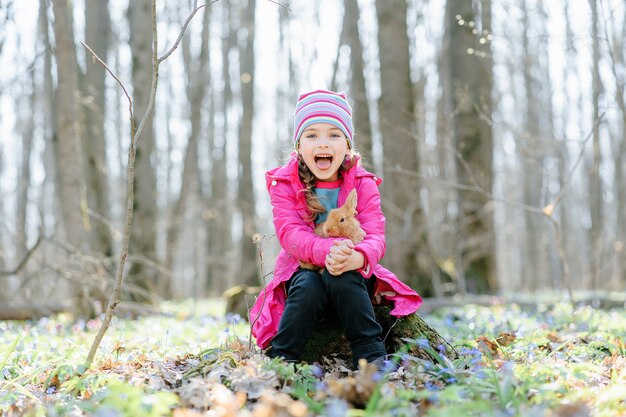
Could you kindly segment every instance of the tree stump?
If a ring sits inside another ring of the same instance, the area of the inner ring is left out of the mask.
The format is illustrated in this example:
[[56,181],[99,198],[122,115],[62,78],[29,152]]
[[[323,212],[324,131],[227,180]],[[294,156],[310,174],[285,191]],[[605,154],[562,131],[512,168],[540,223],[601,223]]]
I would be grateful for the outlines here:
[[[431,352],[443,353],[449,359],[455,359],[459,356],[457,351],[434,329],[430,326],[416,313],[399,319],[390,315],[391,307],[387,306],[375,306],[374,308],[377,320],[383,328],[383,337],[386,349],[389,354],[402,351],[419,358],[433,362],[437,362],[437,358],[433,356]],[[324,319],[316,326],[303,354],[303,360],[309,362],[321,362],[322,358],[334,356],[351,363],[351,349],[337,318],[330,316]],[[416,343],[408,343],[403,339],[426,339],[429,347]]]
[[261,287],[256,286],[238,285],[225,290],[221,297],[226,301],[225,312],[227,314],[237,314],[241,317],[246,320],[248,319],[248,311],[252,306],[256,298],[261,291]]

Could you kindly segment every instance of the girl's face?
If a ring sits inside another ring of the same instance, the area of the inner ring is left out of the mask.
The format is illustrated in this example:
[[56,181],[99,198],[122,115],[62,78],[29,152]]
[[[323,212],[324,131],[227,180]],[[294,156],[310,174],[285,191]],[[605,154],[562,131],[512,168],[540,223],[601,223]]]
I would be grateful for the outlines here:
[[314,123],[304,130],[298,142],[298,150],[307,166],[318,180],[323,181],[334,181],[338,179],[338,171],[343,163],[348,150],[348,145],[347,138],[340,129],[331,124],[325,123]]

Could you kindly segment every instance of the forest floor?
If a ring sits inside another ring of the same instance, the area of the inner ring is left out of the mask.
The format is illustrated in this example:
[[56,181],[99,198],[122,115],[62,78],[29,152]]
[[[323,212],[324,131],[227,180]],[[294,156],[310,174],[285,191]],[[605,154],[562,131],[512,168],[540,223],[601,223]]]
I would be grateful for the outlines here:
[[[387,374],[369,366],[355,372],[334,358],[320,364],[294,366],[269,359],[248,343],[249,326],[237,316],[224,316],[220,300],[162,305],[162,315],[132,319],[115,318],[100,347],[94,366],[86,372],[82,365],[101,322],[97,320],[72,322],[66,314],[30,322],[0,322],[0,416],[172,416],[179,417],[214,416],[230,417],[381,416],[502,416],[607,417],[626,416],[626,309],[622,308],[602,309],[564,303],[540,303],[533,306],[504,303],[487,306],[469,305],[442,308],[421,316],[455,346],[461,357],[453,362],[442,356],[435,364],[405,354],[396,356],[401,368]],[[413,340],[406,343],[426,344],[426,340]]]

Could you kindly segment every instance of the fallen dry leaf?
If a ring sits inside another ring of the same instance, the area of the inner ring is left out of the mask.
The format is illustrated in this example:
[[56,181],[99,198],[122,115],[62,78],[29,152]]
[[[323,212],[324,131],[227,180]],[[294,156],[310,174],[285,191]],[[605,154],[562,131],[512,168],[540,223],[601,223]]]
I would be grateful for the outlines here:
[[229,377],[231,388],[237,392],[244,392],[249,398],[254,399],[260,398],[263,393],[268,390],[276,390],[280,388],[280,383],[275,371],[263,369],[259,366],[242,366],[232,370],[232,371]]
[[495,342],[501,347],[505,347],[510,345],[515,341],[516,337],[514,333],[507,332],[503,332],[496,338]]
[[252,413],[253,417],[305,417],[308,412],[308,407],[303,403],[301,401],[292,399],[289,395],[280,392],[276,393],[266,392],[260,399],[259,403],[254,408]]
[[480,336],[476,339],[478,348],[481,353],[489,358],[493,358],[496,354],[497,355],[499,350],[499,346],[495,343],[484,336]]
[[567,404],[561,405],[554,410],[552,415],[555,417],[590,417],[590,410],[585,403],[578,402],[573,404]]
[[380,375],[376,366],[369,363],[362,359],[359,363],[359,370],[352,375],[345,378],[333,378],[328,380],[328,387],[331,394],[357,406],[362,406],[366,405],[377,386],[380,379]]
[[184,408],[178,408],[180,409],[175,409],[173,412],[172,417],[201,417],[204,415],[193,410]]

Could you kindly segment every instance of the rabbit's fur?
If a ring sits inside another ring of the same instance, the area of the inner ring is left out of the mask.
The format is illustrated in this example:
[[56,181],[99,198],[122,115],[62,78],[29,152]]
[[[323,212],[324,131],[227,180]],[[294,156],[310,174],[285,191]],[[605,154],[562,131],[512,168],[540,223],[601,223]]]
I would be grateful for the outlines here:
[[[357,197],[356,189],[353,189],[349,194],[343,206],[330,210],[326,221],[316,226],[315,233],[320,236],[325,238],[332,237],[341,237],[350,239],[355,245],[363,241],[366,234],[361,227],[359,222],[356,217]],[[325,268],[305,262],[299,261],[301,268],[320,271]]]

